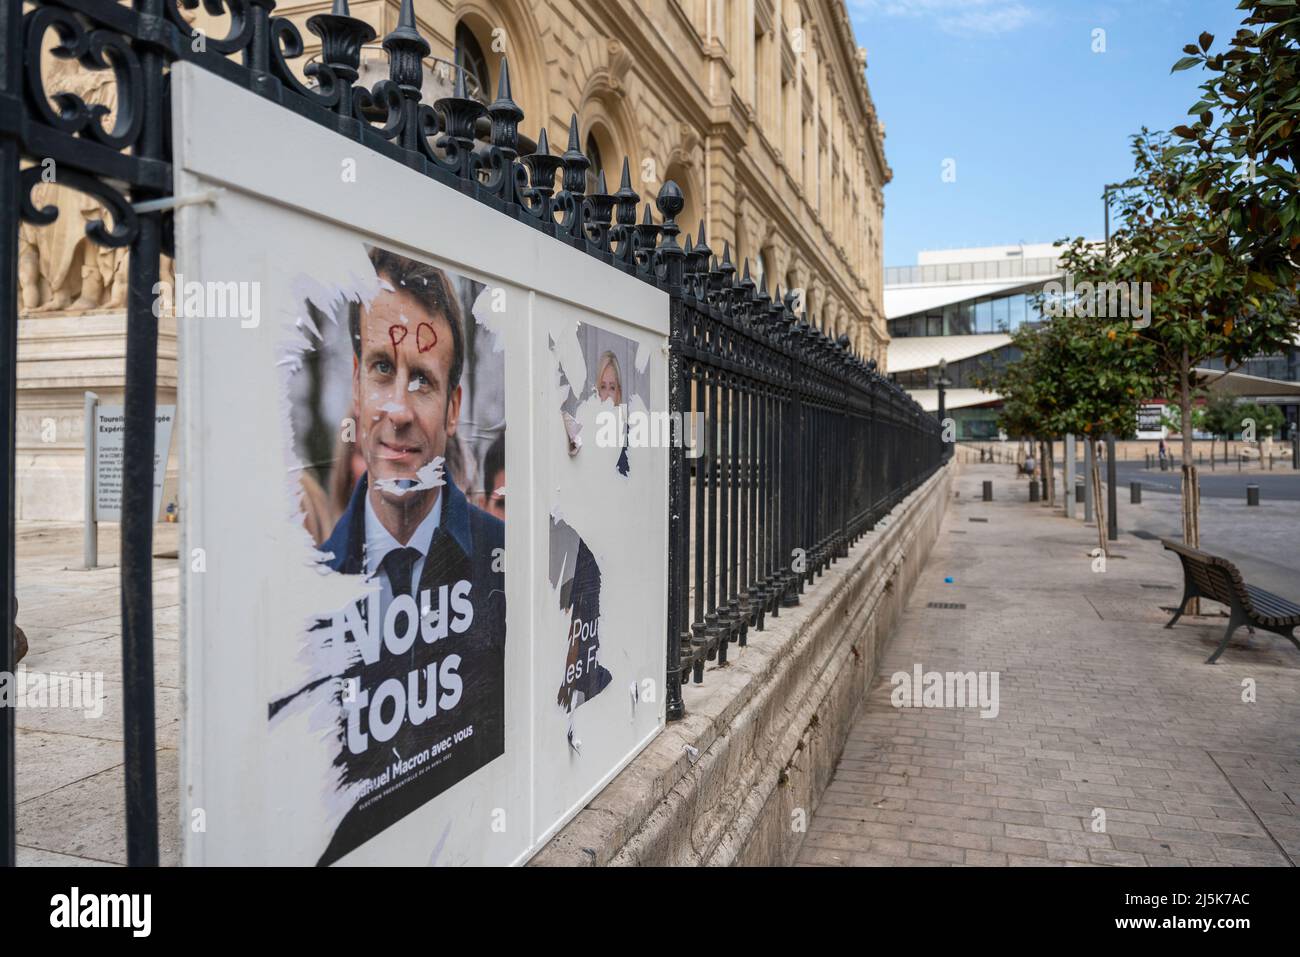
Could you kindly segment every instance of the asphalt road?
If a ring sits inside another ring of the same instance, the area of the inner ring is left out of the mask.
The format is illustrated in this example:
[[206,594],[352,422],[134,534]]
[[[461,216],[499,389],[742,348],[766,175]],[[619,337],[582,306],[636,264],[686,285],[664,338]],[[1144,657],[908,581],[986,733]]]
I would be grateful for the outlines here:
[[[1207,464],[1200,467],[1201,497],[1234,499],[1245,503],[1247,484],[1259,484],[1261,501],[1300,501],[1300,471],[1279,467],[1272,471],[1236,471],[1235,462],[1225,466],[1221,462],[1213,472]],[[1120,461],[1116,467],[1119,492],[1127,503],[1130,481],[1141,481],[1143,493],[1180,495],[1181,473],[1173,470],[1162,472],[1157,468],[1150,470],[1143,468],[1141,463]],[[1105,482],[1105,468],[1103,462],[1102,477]]]
[[[1234,464],[1229,470],[1201,468],[1201,548],[1235,562],[1249,583],[1300,602],[1300,471],[1236,472]],[[1147,538],[1168,538],[1181,541],[1180,476],[1178,472],[1147,471],[1138,463],[1117,462],[1117,511],[1121,539],[1134,534]],[[1130,505],[1129,481],[1143,482],[1143,504]],[[1246,506],[1246,484],[1260,485],[1260,507]],[[1075,515],[1083,515],[1081,503]]]

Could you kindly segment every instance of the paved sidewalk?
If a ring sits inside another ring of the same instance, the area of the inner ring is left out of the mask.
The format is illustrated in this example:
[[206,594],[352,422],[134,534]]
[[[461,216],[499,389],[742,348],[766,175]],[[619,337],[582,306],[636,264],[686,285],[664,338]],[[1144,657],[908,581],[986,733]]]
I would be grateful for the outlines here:
[[[82,526],[48,523],[19,523],[16,547],[19,621],[30,641],[30,651],[21,663],[31,681],[34,674],[88,672],[102,675],[102,696],[94,706],[21,708],[17,711],[17,864],[22,865],[125,864],[125,812],[122,725],[121,640],[117,525],[100,525],[100,569],[82,570]],[[161,864],[179,864],[178,823],[179,789],[177,751],[180,726],[178,627],[178,565],[175,558],[154,558],[155,693]],[[155,526],[154,553],[175,552],[178,526]]]
[[[1276,635],[1240,631],[1215,666],[1204,664],[1227,624],[1223,617],[1186,618],[1167,631],[1165,606],[1181,596],[1181,569],[1159,543],[1121,534],[1104,574],[1092,571],[1096,530],[1037,504],[1027,504],[1025,483],[1011,481],[1005,467],[967,465],[960,475],[937,544],[885,652],[879,674],[810,827],[798,862],[807,865],[1294,865],[1300,861],[1300,651]],[[981,718],[979,709],[893,707],[893,673],[922,671],[999,673],[997,717]],[[979,502],[981,479],[993,479],[995,502]],[[962,604],[964,608],[929,608],[931,603]],[[1256,700],[1242,701],[1252,684]]]

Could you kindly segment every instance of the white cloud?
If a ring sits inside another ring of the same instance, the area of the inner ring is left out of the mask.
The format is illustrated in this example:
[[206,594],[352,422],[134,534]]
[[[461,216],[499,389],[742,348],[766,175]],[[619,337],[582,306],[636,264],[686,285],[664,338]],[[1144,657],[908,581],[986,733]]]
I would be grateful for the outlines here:
[[923,19],[952,34],[996,34],[1014,31],[1034,19],[1037,13],[1026,4],[1017,0],[849,0],[850,9],[855,13],[893,17],[907,17]]

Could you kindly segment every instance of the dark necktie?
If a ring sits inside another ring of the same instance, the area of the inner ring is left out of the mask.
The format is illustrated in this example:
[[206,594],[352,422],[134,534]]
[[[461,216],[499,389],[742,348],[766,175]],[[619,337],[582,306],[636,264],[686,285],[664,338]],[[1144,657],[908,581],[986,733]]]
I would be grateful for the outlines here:
[[[388,552],[381,563],[381,567],[387,574],[394,600],[402,596],[410,596],[412,592],[412,571],[415,564],[423,555],[418,549],[407,547],[393,549]],[[406,612],[402,611],[393,619],[395,634],[404,635],[410,626]]]
[[385,556],[380,567],[387,575],[394,598],[412,594],[412,571],[415,564],[423,555],[419,550],[411,547],[391,549]]

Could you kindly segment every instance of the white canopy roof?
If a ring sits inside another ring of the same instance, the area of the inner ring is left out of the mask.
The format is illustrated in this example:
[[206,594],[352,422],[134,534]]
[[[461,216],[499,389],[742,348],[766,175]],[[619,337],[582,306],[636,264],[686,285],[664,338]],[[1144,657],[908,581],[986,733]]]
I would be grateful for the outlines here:
[[1300,396],[1300,382],[1294,382],[1250,375],[1245,373],[1233,372],[1197,367],[1194,371],[1199,387],[1215,393],[1239,396]]
[[941,359],[952,363],[1003,347],[1012,340],[1008,334],[997,333],[993,334],[924,337],[903,337],[891,339],[887,349],[887,371],[893,373],[936,367]]
[[[1000,394],[970,388],[960,388],[956,389],[947,389],[945,397],[945,410],[949,411],[954,409],[987,405],[1001,401]],[[908,391],[909,395],[920,404],[924,411],[933,413],[938,411],[938,389],[917,389]]]
[[1054,277],[1038,277],[1027,281],[1023,278],[1018,278],[988,282],[972,282],[885,287],[884,292],[884,309],[887,320],[942,307],[949,304],[987,296],[1011,295],[1041,289],[1044,283]]

